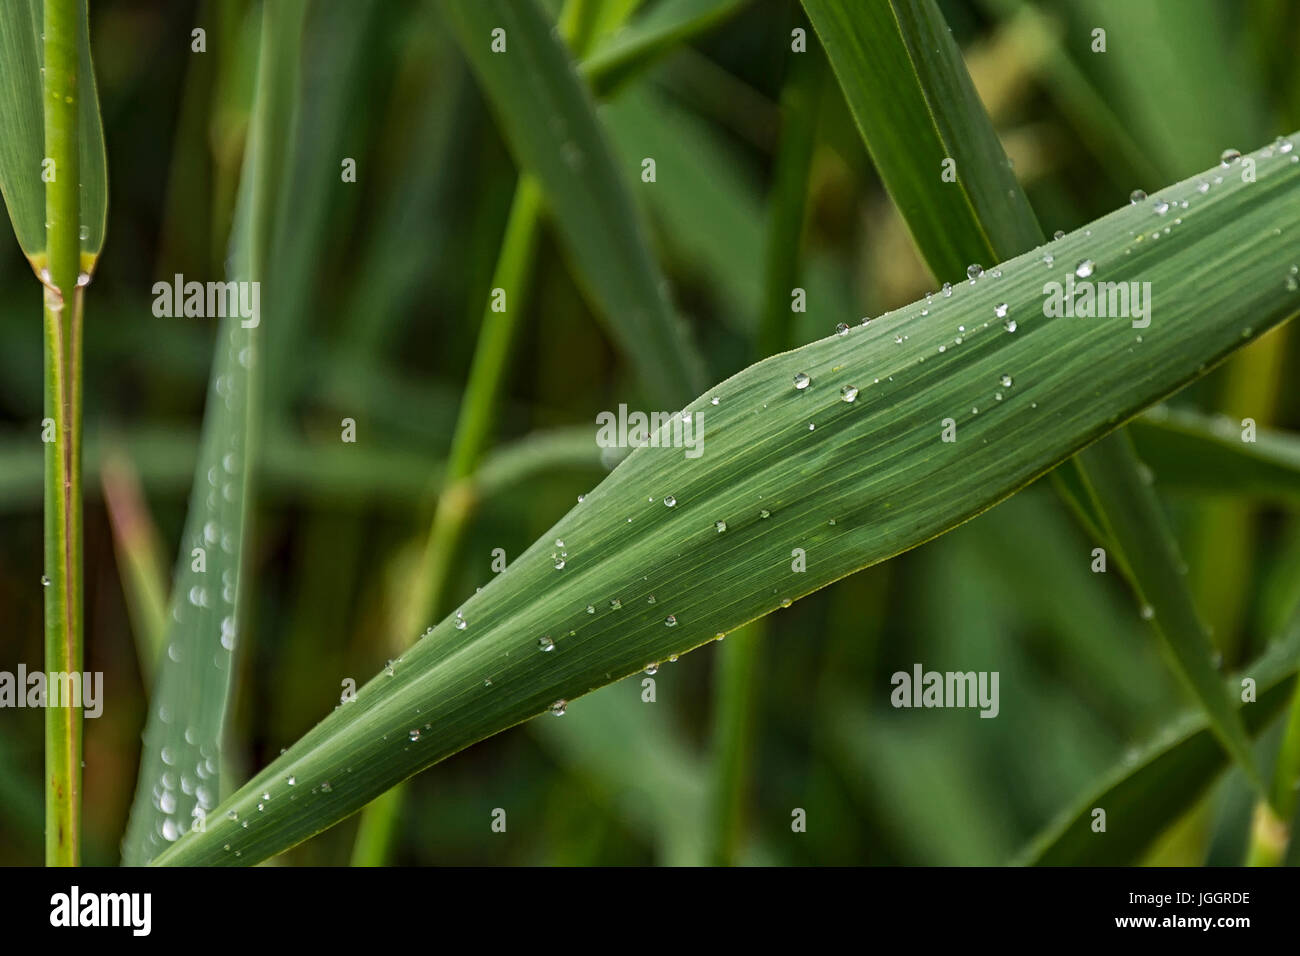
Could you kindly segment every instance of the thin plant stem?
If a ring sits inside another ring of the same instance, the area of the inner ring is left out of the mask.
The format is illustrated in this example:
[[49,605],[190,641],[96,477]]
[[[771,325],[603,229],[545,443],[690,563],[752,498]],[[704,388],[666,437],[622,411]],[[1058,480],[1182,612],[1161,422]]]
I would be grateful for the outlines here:
[[[807,209],[807,198],[826,63],[816,49],[811,55],[791,55],[789,76],[782,91],[783,126],[774,167],[764,254],[764,305],[756,344],[760,359],[789,349],[792,337],[791,291],[798,281]],[[734,865],[743,849],[747,797],[752,780],[759,709],[761,664],[768,623],[761,618],[735,631],[718,651],[714,684],[712,809],[714,822],[711,862],[718,865]]]
[[[543,197],[538,182],[526,174],[518,182],[479,335],[451,447],[444,484],[413,584],[415,590],[397,627],[403,645],[412,641],[424,622],[432,622],[442,614],[453,563],[478,500],[472,480],[490,441],[495,411],[517,329],[523,291],[528,283],[534,261]],[[390,858],[405,797],[405,783],[381,795],[364,809],[351,860],[353,866],[384,866]],[[498,290],[504,298],[504,311],[495,311]]]
[[[44,577],[45,593],[45,659],[47,672],[72,675],[82,671],[82,541],[80,455],[81,433],[81,324],[78,105],[78,0],[48,0],[44,5],[44,67],[43,80],[46,186],[47,267],[44,273],[44,425],[52,424],[53,440],[45,443]],[[80,861],[82,725],[80,711],[68,699],[53,700],[54,687],[69,687],[68,682],[51,682],[45,710],[46,775],[46,864],[75,867]]]

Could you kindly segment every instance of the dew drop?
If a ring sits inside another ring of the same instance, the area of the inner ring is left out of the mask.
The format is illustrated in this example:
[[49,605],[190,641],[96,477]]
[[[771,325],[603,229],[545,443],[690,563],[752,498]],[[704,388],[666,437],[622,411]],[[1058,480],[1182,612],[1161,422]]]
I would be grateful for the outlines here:
[[616,598],[610,601],[610,608],[614,610],[622,609],[621,600]]
[[943,285],[941,290],[944,297],[950,297],[952,294],[952,288],[951,283],[945,282]]
[[996,318],[1006,318],[1008,311],[1008,304],[1004,302],[995,306],[994,311]]
[[1153,205],[1153,209],[1157,215],[1165,215],[1169,209],[1169,203],[1163,200],[1159,200]]
[[1016,332],[1018,328],[1018,324],[1015,319],[1008,318],[1004,323],[1004,328],[1008,333],[1012,333]]
[[794,387],[798,390],[806,389],[811,384],[811,378],[806,374],[802,372],[795,374],[793,379]]
[[286,779],[286,783],[290,786],[296,786],[296,777],[293,775],[289,775]]
[[1059,240],[1064,238],[1065,234],[1063,230],[1056,230],[1053,235],[1053,240]]
[[675,507],[677,503],[676,498],[672,495],[667,495],[663,500],[664,505],[669,508]]
[[855,402],[859,394],[859,390],[856,386],[850,385],[846,385],[841,388],[841,400],[846,403],[851,403]]
[[384,674],[390,678],[395,675],[394,663],[392,660],[388,660],[384,668]]
[[968,278],[972,283],[977,279],[982,276],[984,271],[981,265],[977,263],[972,263],[967,267],[966,272]]
[[837,323],[836,330],[837,334],[842,337],[848,335],[850,328],[848,324],[844,323]]
[[540,650],[544,652],[551,652],[554,648],[554,641],[549,636],[545,636],[538,639],[537,643]]
[[1141,189],[1135,189],[1130,195],[1130,204],[1138,204],[1147,198],[1147,194]]
[[999,379],[1000,383],[1003,387],[1010,388],[1013,384],[1013,380],[1010,375],[1004,374]]
[[673,615],[669,615],[665,620],[665,625],[669,627],[674,627],[677,623],[677,618]]
[[724,533],[727,529],[727,525],[725,521],[719,520],[714,522],[714,526],[717,533]]
[[414,728],[409,731],[408,737],[411,742],[417,742],[420,740],[421,732],[419,728]]
[[1220,158],[1221,166],[1226,168],[1234,161],[1241,157],[1240,151],[1233,148],[1228,148],[1223,151]]
[[766,509],[761,509],[758,516],[762,519],[766,519],[770,517],[770,512]]
[[1092,260],[1088,259],[1084,259],[1077,264],[1074,271],[1077,277],[1086,279],[1092,275],[1094,271],[1094,264]]
[[1144,605],[1140,611],[1140,615],[1143,620],[1152,620],[1155,615],[1154,609],[1149,605]]
[[563,699],[558,699],[550,707],[551,714],[558,717],[564,715],[567,709],[567,701]]
[[659,666],[657,662],[647,663],[644,669],[644,673],[648,675],[652,675],[656,674]]

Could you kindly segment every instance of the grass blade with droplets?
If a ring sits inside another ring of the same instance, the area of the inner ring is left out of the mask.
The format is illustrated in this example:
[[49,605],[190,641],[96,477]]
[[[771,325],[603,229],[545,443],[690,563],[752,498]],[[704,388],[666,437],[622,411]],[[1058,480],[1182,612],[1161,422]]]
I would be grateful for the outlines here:
[[[467,627],[449,617],[222,804],[204,833],[191,832],[158,857],[158,864],[250,864],[265,859],[342,819],[399,781],[476,742],[673,654],[680,654],[851,573],[923,543],[994,505],[1297,311],[1300,300],[1279,282],[1291,264],[1292,251],[1272,241],[1270,223],[1300,215],[1300,168],[1270,150],[1256,152],[1257,182],[1227,179],[1204,196],[1193,179],[1167,188],[1169,201],[1189,200],[1179,228],[1156,244],[1133,245],[1133,235],[1148,211],[1127,205],[1052,244],[1061,262],[1088,256],[1116,283],[1142,277],[1160,290],[1161,330],[1132,350],[1129,323],[1101,322],[1084,338],[1070,320],[1041,316],[1042,284],[1064,271],[1044,266],[1041,249],[1004,262],[1001,278],[962,284],[938,306],[916,303],[860,327],[764,360],[716,386],[686,407],[704,438],[703,455],[689,459],[680,448],[640,447],[526,552],[459,608]],[[1018,335],[1008,335],[990,317],[1000,302],[1027,318]],[[961,347],[937,351],[958,323],[972,330]],[[788,556],[795,545],[809,554],[806,573],[792,575]],[[1000,402],[990,399],[1009,366],[1021,371]],[[959,417],[956,443],[940,440],[946,417]],[[569,555],[562,569],[549,557],[562,539]],[[795,374],[809,375],[810,387],[795,389]],[[852,402],[841,391],[858,386]],[[295,800],[285,799],[291,776]]]
[[[965,68],[961,54],[934,0],[899,0],[859,7],[841,7],[826,0],[804,0],[879,171],[933,273],[942,278],[958,278],[962,260],[971,283],[984,272],[978,264],[986,252],[997,258],[1021,252],[1043,241],[1041,230]],[[1095,490],[1092,501],[1103,522],[1117,530],[1121,513],[1161,540],[1139,548],[1140,539],[1126,536],[1127,548],[1112,535],[1109,545],[1119,551],[1117,562],[1155,610],[1153,629],[1173,654],[1171,662],[1201,699],[1222,741],[1261,789],[1262,781],[1233,702],[1211,679],[1210,645],[1187,585],[1177,570],[1182,559],[1152,496],[1121,500],[1112,495],[1141,485],[1125,436],[1117,435],[1080,462]],[[1068,282],[1069,313],[1074,314],[1075,278],[1089,282],[1095,271],[1094,258],[1083,252],[1061,263],[1076,263]],[[993,318],[1014,334],[1021,316],[999,303]],[[1050,286],[1044,284],[1037,314],[1048,315]],[[1146,317],[1133,314],[1134,325],[1151,323],[1149,296]],[[1126,322],[1130,310],[1126,287],[1123,311],[1117,318]],[[1169,633],[1171,622],[1195,633]],[[999,380],[1008,387],[1015,376],[1004,373]],[[1050,269],[1056,258],[1049,252],[1043,259]]]
[[[220,320],[198,463],[172,589],[167,647],[152,694],[137,788],[123,849],[123,861],[129,865],[145,864],[181,835],[209,826],[206,815],[219,803],[223,732],[236,645],[241,629],[241,584],[259,392],[256,386],[258,332],[262,317],[249,324],[236,312]],[[232,235],[231,278],[237,282],[260,282],[268,270],[267,257],[284,158],[275,148],[278,130],[286,127],[293,107],[304,2],[296,1],[265,6],[254,115]]]

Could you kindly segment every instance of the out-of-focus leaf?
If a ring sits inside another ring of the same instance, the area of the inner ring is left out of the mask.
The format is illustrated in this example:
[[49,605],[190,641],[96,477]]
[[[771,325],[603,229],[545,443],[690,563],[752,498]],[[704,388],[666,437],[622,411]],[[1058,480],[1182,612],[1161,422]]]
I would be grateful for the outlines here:
[[[595,300],[597,310],[650,393],[651,399],[675,410],[703,387],[703,365],[667,296],[664,280],[651,256],[627,182],[641,170],[623,170],[616,163],[589,93],[534,0],[453,0],[445,6],[459,42],[496,109],[519,164],[538,178],[558,227],[576,263],[579,278]],[[493,52],[493,30],[503,31],[504,52]]]
[[[1021,853],[1018,862],[1035,865],[1124,865],[1133,863],[1161,832],[1193,807],[1213,781],[1228,767],[1229,761],[1202,713],[1186,715],[1139,753],[1132,754],[1092,791],[1052,824]],[[1257,661],[1232,680],[1231,687],[1241,688],[1241,679],[1248,677],[1256,681],[1258,700],[1244,705],[1242,711],[1248,732],[1257,735],[1290,699],[1300,658],[1300,617],[1293,620],[1288,634]],[[1105,810],[1106,832],[1093,832],[1094,809]]]

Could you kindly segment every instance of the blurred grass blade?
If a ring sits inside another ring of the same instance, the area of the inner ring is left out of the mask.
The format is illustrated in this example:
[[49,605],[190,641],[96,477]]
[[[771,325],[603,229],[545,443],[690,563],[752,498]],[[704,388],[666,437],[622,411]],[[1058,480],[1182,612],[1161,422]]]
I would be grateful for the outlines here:
[[[1095,792],[1089,793],[1032,841],[1021,854],[1019,862],[1032,865],[1132,865],[1167,827],[1182,817],[1230,764],[1203,712],[1181,718],[1141,753],[1121,763]],[[1287,634],[1255,662],[1229,683],[1239,689],[1241,677],[1255,679],[1259,699],[1242,707],[1244,721],[1251,734],[1258,734],[1284,707],[1294,691],[1296,671],[1300,664],[1300,616],[1292,620]],[[1105,810],[1106,832],[1093,832],[1094,808]]]
[[[1043,240],[1032,211],[979,100],[948,29],[933,0],[897,0],[847,5],[833,0],[804,0],[804,6],[829,58],[876,167],[932,272],[940,280],[957,281],[971,262],[998,262],[1035,246]],[[955,162],[955,182],[941,180],[945,159]]]
[[747,0],[661,0],[620,30],[605,37],[581,63],[581,71],[599,94],[608,95],[616,87],[645,68],[654,59],[696,35],[717,26],[740,9]]
[[1300,434],[1257,428],[1254,441],[1244,441],[1242,425],[1225,417],[1211,417],[1186,409],[1170,409],[1161,407],[1135,420],[1128,426],[1141,459],[1154,471],[1163,487],[1192,493],[1262,499],[1294,509],[1300,506]]
[[[41,68],[45,58],[42,46],[44,7],[42,0],[9,0],[0,6],[0,186],[20,247],[38,273],[46,264],[46,224],[44,162],[47,156],[43,123]],[[78,144],[80,176],[81,271],[92,272],[103,243],[107,213],[107,164],[102,123],[91,60],[85,0],[76,3],[78,14]]]
[[[584,698],[583,707],[560,721],[537,721],[528,725],[534,736],[576,775],[592,781],[598,797],[611,803],[618,816],[653,839],[658,855],[656,862],[668,866],[696,866],[708,863],[703,852],[708,843],[706,831],[707,767],[675,725],[669,707],[647,705],[641,698],[643,677],[613,684]],[[658,693],[666,693],[662,677]]]
[[[789,306],[790,289],[800,285],[808,188],[815,147],[825,63],[819,49],[807,54],[787,54],[788,73],[782,92],[782,127],[769,194],[763,263],[763,306],[756,346],[758,358],[784,351],[793,344],[791,330],[794,315]],[[746,822],[760,717],[762,666],[768,622],[758,619],[735,631],[718,653],[713,691],[710,860],[715,865],[734,865],[741,856],[746,836]]]
[[[1162,310],[1138,349],[1129,322],[1096,321],[1082,337],[1075,321],[1042,316],[1044,280],[1065,278],[1067,266],[1045,267],[1041,248],[1002,264],[1002,275],[960,284],[938,303],[915,303],[870,323],[764,360],[721,383],[686,406],[704,443],[697,459],[678,448],[639,447],[535,544],[437,626],[210,815],[206,832],[188,834],[157,858],[165,864],[253,864],[339,821],[405,778],[482,739],[675,654],[680,654],[858,570],[916,546],[979,514],[1297,311],[1300,299],[1282,285],[1295,251],[1275,241],[1271,226],[1300,216],[1300,167],[1270,149],[1256,152],[1257,182],[1228,178],[1203,195],[1191,179],[1161,192],[1171,202],[1188,202],[1180,225],[1157,244],[1132,241],[1151,211],[1130,204],[1051,244],[1058,263],[1091,259],[1107,281],[1151,281]],[[1023,323],[1014,336],[990,320],[1000,302]],[[791,548],[806,549],[807,572],[790,573]],[[955,419],[958,441],[942,442],[943,419]],[[969,329],[962,345],[951,347],[958,324]],[[803,390],[791,384],[798,373],[811,379]],[[560,546],[568,552],[562,568],[553,556]]]
[[[1041,230],[965,69],[961,54],[934,0],[898,0],[862,6],[842,6],[823,0],[803,2],[825,47],[878,170],[931,269],[940,277],[957,278],[961,262],[978,263],[985,252],[996,258],[1022,252],[1042,241]],[[1136,522],[1160,540],[1144,543],[1135,535],[1109,541],[1124,569],[1155,612],[1154,629],[1175,653],[1174,664],[1201,698],[1227,748],[1241,760],[1255,786],[1264,786],[1234,707],[1217,682],[1209,679],[1211,647],[1188,587],[1178,571],[1182,561],[1153,496],[1120,500],[1111,496],[1141,484],[1124,436],[1113,438],[1114,447],[1094,449],[1081,463],[1094,483],[1093,505],[1114,533],[1124,520]],[[946,162],[956,181],[939,176]],[[1109,474],[1091,475],[1094,468],[1105,468]],[[1180,628],[1192,628],[1190,633],[1171,633]]]
[[[641,171],[620,169],[595,114],[592,98],[535,0],[452,0],[445,8],[461,46],[496,109],[505,134],[521,167],[532,173],[540,183],[557,225],[576,263],[578,276],[622,351],[636,369],[652,400],[674,411],[703,387],[703,364],[668,299],[664,281],[650,252],[626,181]],[[492,52],[495,29],[505,30],[506,52]]]
[[[446,594],[463,540],[477,506],[474,476],[491,439],[502,386],[526,304],[533,271],[539,227],[542,193],[534,177],[524,174],[518,181],[491,285],[503,291],[507,305],[503,312],[495,311],[490,301],[483,309],[476,346],[451,445],[445,478],[408,601],[393,616],[395,623],[390,646],[404,648],[419,634],[423,623],[445,612]],[[381,866],[389,863],[406,786],[399,786],[368,806],[363,814],[351,860],[353,866]]]
[[1084,450],[1076,460],[1111,542],[1139,572],[1132,581],[1144,603],[1143,616],[1150,618],[1170,651],[1170,663],[1208,713],[1212,727],[1227,749],[1262,789],[1246,732],[1232,695],[1227,691],[1212,661],[1214,651],[1182,575],[1172,535],[1150,484],[1142,476],[1141,467],[1126,432]]
[[100,470],[105,506],[110,520],[119,570],[135,640],[143,684],[151,686],[166,646],[168,595],[160,542],[156,526],[150,513],[133,463],[119,448],[107,454]]
[[[219,802],[223,725],[233,672],[234,649],[242,629],[241,587],[258,399],[255,376],[259,325],[245,329],[237,312],[220,320],[199,456],[173,584],[167,647],[151,699],[137,788],[123,849],[126,865],[145,864],[179,836],[211,825],[206,816]],[[267,253],[284,170],[280,131],[290,126],[305,5],[302,1],[265,4],[253,119],[232,234],[231,280],[260,282],[268,271]]]

